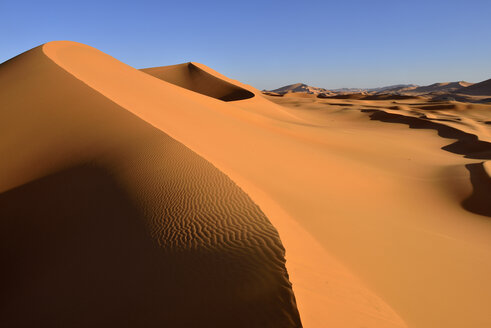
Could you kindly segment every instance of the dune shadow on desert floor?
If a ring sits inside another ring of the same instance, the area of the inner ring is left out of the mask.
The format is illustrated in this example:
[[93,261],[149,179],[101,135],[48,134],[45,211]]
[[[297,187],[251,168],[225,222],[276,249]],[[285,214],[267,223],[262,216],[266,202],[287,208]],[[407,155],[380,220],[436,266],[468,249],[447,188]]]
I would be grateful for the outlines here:
[[[278,298],[289,297],[288,288],[268,292],[268,286],[279,289],[278,284],[267,282],[276,279],[268,270],[249,271],[242,268],[247,259],[258,255],[249,250],[228,253],[224,250],[189,249],[178,252],[166,250],[158,245],[150,236],[144,214],[118,182],[103,168],[87,165],[81,165],[47,176],[0,194],[0,259],[3,267],[0,273],[1,294],[0,303],[0,327],[296,327],[301,326],[298,317],[275,313],[279,311],[292,311],[287,308],[282,309],[276,305]],[[259,289],[257,275],[264,282]],[[263,296],[276,294],[276,298]]]
[[464,132],[455,128],[445,125],[414,117],[411,117],[398,114],[388,113],[382,110],[367,109],[363,109],[362,112],[370,113],[370,119],[384,122],[408,124],[411,129],[432,129],[436,131],[440,137],[458,140],[446,146],[442,147],[442,149],[456,154],[462,155],[466,158],[475,159],[491,159],[491,143],[479,140],[476,135]]
[[484,168],[483,163],[474,163],[466,165],[466,169],[470,172],[470,177],[473,188],[473,192],[470,197],[469,197],[462,202],[462,206],[469,211],[482,215],[486,216],[491,217],[491,179],[486,172]]
[[[443,147],[441,149],[457,154],[462,155],[466,158],[477,159],[491,159],[491,143],[479,140],[477,136],[459,130],[445,125],[413,117],[390,113],[380,110],[365,109],[361,111],[370,113],[370,119],[384,122],[408,124],[410,128],[417,129],[432,129],[437,131],[440,137],[458,140],[453,143]],[[466,164],[467,169],[470,173],[470,178],[474,193],[462,202],[462,207],[467,210],[474,213],[486,216],[491,216],[491,183],[482,163]]]

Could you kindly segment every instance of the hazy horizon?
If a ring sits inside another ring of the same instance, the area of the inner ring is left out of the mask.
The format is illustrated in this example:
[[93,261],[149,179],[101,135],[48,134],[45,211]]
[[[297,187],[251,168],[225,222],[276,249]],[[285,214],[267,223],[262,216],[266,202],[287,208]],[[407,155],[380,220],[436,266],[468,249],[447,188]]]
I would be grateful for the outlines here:
[[351,88],[372,88],[398,84],[428,85],[436,82],[465,81],[476,83],[491,78],[491,19],[491,3],[484,1],[415,1],[411,2],[377,1],[312,1],[306,4],[290,1],[274,1],[266,3],[257,1],[241,2],[216,1],[212,3],[191,2],[181,3],[154,1],[142,1],[138,3],[114,1],[97,2],[91,0],[81,3],[68,3],[60,1],[47,1],[1,2],[0,8],[7,16],[0,22],[0,26],[5,33],[0,56],[2,62],[43,43],[55,40],[69,40],[88,44],[136,68],[170,65],[190,61],[200,62],[228,76],[261,89],[272,89],[299,82],[328,89]]
[[[326,89],[331,90],[353,89],[357,89],[366,90],[381,88],[386,87],[396,86],[403,85],[415,85],[417,84],[409,83],[401,83],[389,85],[384,85],[376,87],[349,87],[329,88],[325,88],[321,86],[314,85],[310,85],[306,83],[300,82],[296,82],[298,83],[291,83],[280,86],[275,88],[269,89],[262,89],[265,90],[271,91],[277,89],[278,89],[289,86],[294,85],[299,83],[307,85],[313,87],[317,87]],[[463,82],[461,81],[442,81],[438,82],[434,82],[436,83],[455,82]],[[463,81],[466,82],[470,82],[468,81]],[[420,86],[424,86],[422,85],[417,85]],[[429,83],[432,84],[434,83]]]

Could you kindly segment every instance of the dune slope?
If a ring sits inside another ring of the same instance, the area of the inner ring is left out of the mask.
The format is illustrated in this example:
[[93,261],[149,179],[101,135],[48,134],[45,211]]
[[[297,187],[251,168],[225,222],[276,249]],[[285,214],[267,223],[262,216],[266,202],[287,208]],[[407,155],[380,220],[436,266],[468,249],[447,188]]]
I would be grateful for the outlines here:
[[[166,82],[134,69],[91,47],[71,42],[54,42],[44,46],[43,51],[62,68],[100,93],[187,146],[210,161],[229,176],[246,191],[268,216],[288,246],[287,264],[303,323],[307,326],[327,326],[343,324],[348,327],[357,327],[363,325],[370,327],[402,327],[403,323],[390,307],[358,278],[351,273],[328,252],[323,244],[326,240],[334,240],[328,235],[323,237],[322,244],[312,236],[312,231],[301,228],[317,219],[312,216],[312,209],[305,210],[304,206],[311,207],[311,202],[306,200],[320,192],[313,200],[319,205],[325,206],[325,190],[312,189],[312,185],[325,162],[325,158],[320,160],[319,155],[324,156],[317,148],[313,153],[309,133],[304,138],[304,133],[312,128],[310,124],[258,95],[257,90],[240,83],[234,83],[256,94],[253,98],[228,103]],[[298,160],[303,161],[302,165],[317,165],[309,171],[298,171]],[[232,81],[201,65],[201,68],[228,82]],[[324,208],[318,211],[322,218],[330,217]],[[302,191],[310,188],[312,192],[306,193]],[[330,189],[328,182],[323,187]],[[298,198],[293,203],[291,197]]]
[[[309,186],[297,180],[293,184],[299,189],[313,191],[301,200],[312,207],[303,207],[304,218],[310,225],[307,229],[328,249],[346,264],[392,306],[410,327],[457,327],[468,326],[483,327],[491,324],[486,308],[491,304],[491,285],[486,277],[491,273],[491,233],[489,205],[491,194],[489,175],[486,170],[491,149],[491,133],[488,123],[490,106],[449,101],[436,103],[416,98],[387,100],[298,98],[266,97],[272,101],[287,107],[289,111],[316,126],[309,132],[304,131],[303,136],[324,146],[314,148],[330,157],[317,167],[313,163],[307,165],[303,158],[294,162],[296,167],[308,167],[296,174],[306,176],[306,171],[323,172],[310,178],[313,182]],[[301,194],[290,190],[295,196],[298,205]]]
[[196,92],[225,101],[231,101],[247,99],[255,96],[253,93],[236,85],[223,80],[212,75],[201,69],[200,67],[193,63],[184,63],[176,65],[141,69],[144,72],[163,80]]
[[[284,250],[276,230],[262,212],[241,189],[215,167],[180,143],[108,99],[60,67],[47,54],[43,45],[0,65],[0,205],[1,257],[4,268],[1,273],[2,299],[0,306],[0,325],[7,327],[59,326],[70,327],[152,327],[161,326],[184,327],[300,327],[300,320],[285,265]],[[90,60],[79,64],[90,66]]]
[[490,79],[483,81],[457,90],[454,92],[459,93],[472,95],[485,96],[491,96],[491,79]]
[[422,95],[432,93],[439,93],[452,92],[464,88],[471,86],[473,83],[462,81],[458,81],[456,82],[449,82],[435,83],[430,85],[424,86],[420,86],[416,88],[406,91],[406,93],[411,94],[420,94]]
[[[489,189],[481,177],[489,171],[487,161],[479,167],[469,165],[481,163],[486,149],[468,149],[477,140],[469,135],[465,148],[451,153],[442,149],[450,143],[433,129],[409,130],[406,124],[392,124],[370,119],[368,110],[382,109],[443,124],[488,142],[488,112],[474,104],[468,117],[459,114],[461,103],[432,104],[448,106],[437,110],[418,98],[377,100],[270,97],[280,104],[274,104],[253,88],[227,78],[200,64],[192,64],[213,77],[252,93],[254,97],[225,102],[217,96],[140,72],[89,46],[71,42],[53,42],[2,65],[2,155],[8,159],[0,162],[5,204],[35,203],[33,194],[51,192],[67,204],[82,203],[96,218],[108,213],[124,213],[119,240],[132,239],[134,256],[140,259],[143,273],[130,273],[132,286],[148,275],[139,299],[131,288],[126,290],[130,297],[119,294],[117,299],[137,299],[152,303],[138,307],[114,300],[115,305],[134,309],[136,320],[159,320],[164,313],[151,310],[163,303],[172,325],[249,326],[299,326],[292,290],[286,275],[284,257],[304,327],[485,327],[491,325],[488,310],[491,303],[491,262],[490,225],[483,202]],[[35,261],[32,232],[23,240],[15,220],[6,220],[18,234],[3,248],[23,260],[29,271],[11,261],[12,272],[41,272],[34,288],[26,288],[26,295],[39,292],[53,276],[50,263],[70,263],[62,253],[52,253],[48,243],[40,249],[46,261]],[[93,208],[87,190],[104,190],[107,206]],[[27,208],[5,206],[5,217],[20,212],[24,221],[36,217]],[[52,198],[41,198],[35,212],[49,213],[54,205]],[[60,179],[77,185],[72,194],[60,191]],[[57,239],[57,242],[76,255],[82,247]],[[109,277],[112,269],[129,265],[123,259],[104,267]],[[83,258],[102,263],[87,245]],[[80,238],[104,242],[108,229],[101,225],[102,237]],[[114,258],[120,247],[112,247],[100,256]],[[146,297],[155,291],[172,297]],[[90,219],[81,233],[93,231]],[[82,313],[86,303],[71,307]],[[104,299],[113,297],[110,283]],[[76,273],[75,264],[62,269]],[[29,303],[23,297],[19,302],[29,309]],[[65,222],[61,229],[75,230]],[[189,77],[186,67],[178,70]],[[165,262],[174,266],[153,265]],[[249,199],[234,183],[249,195]]]

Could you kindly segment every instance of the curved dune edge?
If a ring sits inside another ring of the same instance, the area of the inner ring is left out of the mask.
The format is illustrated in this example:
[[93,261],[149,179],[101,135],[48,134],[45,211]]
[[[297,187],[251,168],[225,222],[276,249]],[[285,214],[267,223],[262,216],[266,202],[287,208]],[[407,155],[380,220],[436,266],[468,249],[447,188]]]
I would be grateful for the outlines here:
[[[368,260],[358,256],[357,261],[366,263],[367,267],[376,272],[374,279],[382,281],[375,288],[406,321],[409,326],[430,328],[443,325],[447,327],[482,326],[491,323],[487,308],[491,302],[491,285],[486,278],[491,272],[491,257],[489,221],[462,208],[460,202],[472,193],[472,186],[469,182],[469,174],[464,166],[469,160],[441,150],[448,145],[448,140],[442,139],[433,131],[412,131],[404,126],[391,126],[384,123],[368,123],[366,114],[360,112],[359,108],[377,107],[381,105],[363,101],[360,106],[353,106],[353,110],[335,110],[336,114],[323,117],[322,108],[324,104],[292,110],[294,114],[304,117],[307,122],[323,123],[326,132],[318,142],[332,149],[342,144],[343,155],[352,155],[364,165],[374,164],[384,172],[371,171],[361,166],[353,168],[350,163],[341,161],[342,165],[336,165],[340,158],[330,157],[328,162],[311,169],[322,171],[330,179],[325,179],[321,176],[307,176],[307,178],[322,180],[329,190],[291,178],[294,188],[307,191],[312,200],[304,198],[297,192],[289,201],[296,204],[302,201],[316,209],[303,206],[294,218],[309,219],[303,213],[314,216],[316,211],[329,213],[350,223],[350,227],[339,235],[354,242],[342,243],[345,249],[355,248],[356,253],[371,254],[365,251],[373,247],[376,251]],[[290,157],[294,167],[311,167],[313,162],[303,162]],[[350,154],[345,148],[352,147],[345,139],[356,141],[361,145]],[[320,207],[317,196],[320,191],[326,196],[321,199],[328,206]],[[321,242],[315,228],[310,227],[309,232]],[[337,229],[343,228],[339,221],[328,223]],[[361,271],[365,280],[370,273],[364,267]],[[281,207],[291,210],[289,202],[283,202]],[[324,236],[337,237],[324,229]],[[305,176],[304,170],[290,173]],[[292,192],[287,183],[280,187]],[[361,132],[359,140],[352,132]],[[391,176],[392,183],[387,184],[387,175]],[[283,171],[279,164],[274,170]],[[345,116],[349,119],[344,121],[338,118]],[[279,176],[272,169],[269,174]],[[344,263],[350,257],[341,257]],[[440,302],[444,298],[451,302]],[[435,311],[428,312],[428,307]]]
[[286,249],[286,264],[297,302],[297,305],[304,327],[407,327],[407,325],[388,304],[367,287],[363,282],[354,275],[341,263],[324,249],[305,229],[268,195],[245,179],[225,168],[221,170],[233,179],[260,207],[278,231],[282,242]]
[[194,63],[189,62],[175,65],[140,69],[140,71],[144,72],[160,79],[179,86],[201,94],[225,101],[235,101],[248,99],[254,97],[254,93],[247,90],[236,85],[223,80],[212,75],[202,69]]
[[488,179],[491,179],[491,161],[485,161],[483,164],[484,172],[485,170]]
[[421,129],[431,129],[436,131],[441,138],[456,139],[457,141],[443,147],[444,150],[464,156],[465,158],[478,159],[491,159],[491,142],[483,140],[491,140],[485,136],[477,136],[470,128],[466,128],[461,125],[458,125],[440,121],[430,116],[431,114],[425,115],[425,117],[415,117],[411,115],[405,115],[388,111],[373,109],[362,110],[362,112],[370,113],[370,120],[378,120],[383,122],[407,124],[410,128]]
[[462,202],[462,206],[469,211],[478,214],[488,217],[491,217],[491,184],[490,165],[488,160],[484,162],[478,163],[467,164],[466,168],[469,172],[473,190],[472,194]]
[[[475,159],[491,159],[491,139],[485,132],[477,136],[476,132],[480,132],[482,128],[475,123],[469,120],[466,125],[458,124],[450,119],[440,119],[437,114],[424,114],[424,116],[413,116],[418,114],[406,112],[406,116],[399,111],[395,111],[376,109],[366,109],[360,111],[368,113],[371,120],[376,120],[384,122],[408,124],[410,128],[419,129],[429,129],[437,131],[438,135],[443,138],[455,140],[450,144],[443,146],[442,150],[461,155],[466,158]],[[473,193],[467,198],[462,201],[462,207],[470,212],[488,217],[491,217],[491,186],[489,174],[489,161],[484,161],[486,162],[466,164],[465,167],[469,171],[471,183],[473,187]]]
[[[277,120],[303,122],[295,117],[270,105],[261,96],[238,102],[233,106],[156,79],[119,62],[110,57],[88,46],[70,42],[52,42],[43,46],[44,53],[58,65],[77,78],[110,99],[171,136],[211,162],[238,183],[264,211],[279,231],[287,248],[288,269],[304,324],[318,327],[336,325],[342,322],[345,327],[357,327],[362,323],[368,327],[400,327],[404,325],[400,318],[379,298],[338,264],[306,233],[301,230],[276,204],[263,194],[227,163],[227,150],[217,141],[229,134],[237,139],[233,132],[248,128],[253,123],[258,124],[258,137],[264,136],[261,127]],[[209,125],[206,129],[207,133],[197,137],[190,132],[193,126],[203,126],[203,122]],[[314,258],[306,261],[313,269],[302,273],[306,251],[299,251],[306,248]],[[329,288],[318,283],[326,278],[332,277]],[[248,144],[247,133],[240,142]],[[325,294],[316,291],[323,288],[327,290]],[[220,131],[212,132],[216,126],[220,126]],[[166,111],[164,116],[159,113],[164,107]],[[242,107],[245,102],[249,103],[248,108]],[[253,116],[250,112],[251,108],[256,111]],[[83,63],[90,62],[91,67]],[[98,67],[105,67],[102,72]],[[238,112],[237,108],[246,109]]]
[[[292,218],[275,202],[266,194],[236,173],[231,171],[227,168],[220,168],[248,193],[264,211],[279,231],[284,245],[288,245],[287,254],[287,265],[297,300],[297,305],[302,316],[302,322],[305,327],[341,326],[346,327],[356,326],[399,327],[406,326],[393,310],[367,288],[340,263],[330,255]],[[202,64],[192,63],[174,65],[170,67],[193,64],[211,76],[235,84],[256,94],[261,94],[258,90],[223,75]],[[139,70],[155,77],[196,92],[206,95],[206,93],[197,91],[178,83],[174,83],[160,76],[158,70],[167,66]],[[377,310],[366,306],[366,304],[376,304]],[[255,102],[264,105],[264,100],[260,97]],[[301,118],[290,116],[298,122],[304,122]],[[266,107],[275,107],[268,102]],[[325,281],[334,282],[327,286]],[[281,112],[282,108],[274,108]],[[250,109],[251,99],[248,104]]]
[[[300,118],[284,110],[282,106],[278,106],[268,101],[262,97],[260,91],[239,81],[231,79],[205,65],[195,62],[144,69],[138,70],[150,75],[184,90],[188,90],[193,93],[199,93],[203,95],[221,100],[216,94],[218,93],[222,94],[227,93],[227,85],[231,85],[241,90],[246,90],[248,96],[240,99],[232,100],[228,104],[239,108],[244,111],[246,111],[254,118],[248,117],[248,119],[253,119],[256,123],[260,122],[257,117],[263,117],[284,122],[296,123],[301,122],[306,123]],[[191,65],[202,73],[191,76],[186,70],[176,77],[173,77],[169,82],[167,78],[162,78],[166,74],[160,74],[160,70],[163,70],[169,67],[181,67]],[[210,82],[220,90],[216,91],[210,91],[201,84]],[[193,84],[187,80],[196,80]]]
[[0,257],[4,266],[0,281],[4,298],[0,307],[0,325],[7,327],[60,326],[69,327],[106,327],[110,326],[151,327],[165,325],[175,327],[299,327],[301,324],[285,266],[284,251],[277,232],[261,211],[241,189],[210,163],[180,143],[108,99],[57,65],[37,47],[0,66],[0,151],[2,155],[0,187]]

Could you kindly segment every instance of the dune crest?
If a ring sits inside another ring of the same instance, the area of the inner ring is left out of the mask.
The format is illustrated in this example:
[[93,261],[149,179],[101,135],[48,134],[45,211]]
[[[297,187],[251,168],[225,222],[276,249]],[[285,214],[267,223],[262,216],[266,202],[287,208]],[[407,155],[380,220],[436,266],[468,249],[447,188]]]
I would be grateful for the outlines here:
[[483,96],[491,96],[491,79],[489,79],[472,85],[461,88],[455,91],[457,93],[472,95]]
[[254,97],[254,93],[247,90],[236,85],[223,80],[212,75],[203,70],[194,63],[185,63],[176,65],[141,69],[141,71],[168,82],[193,91],[225,101],[233,101],[242,100]]
[[[143,298],[153,303],[133,309],[133,320],[160,320],[164,314],[171,326],[222,326],[389,327],[453,327],[489,325],[491,249],[487,207],[482,207],[488,194],[487,184],[482,184],[482,173],[473,166],[487,157],[489,137],[487,105],[443,101],[431,104],[417,97],[366,99],[366,95],[349,99],[306,97],[263,97],[258,90],[228,78],[200,64],[193,63],[155,69],[155,76],[135,69],[91,47],[73,42],[51,42],[0,65],[2,141],[0,152],[8,159],[1,162],[3,200],[6,205],[32,201],[40,194],[66,196],[64,203],[80,206],[97,218],[124,211],[119,241],[129,238],[136,247],[134,257],[141,258],[141,270],[122,277],[109,287],[128,283],[139,285],[145,274],[150,277],[141,294],[131,288],[117,305],[133,307],[123,300]],[[30,222],[32,211],[6,206],[2,218],[20,214],[20,220],[5,220],[5,231],[19,238],[9,238],[5,249],[23,250],[29,242],[19,236],[19,222]],[[30,272],[53,272],[45,264],[65,258],[48,244],[40,248],[43,261],[34,262],[31,247],[24,254]],[[100,198],[91,199],[87,194],[96,189],[103,189],[107,202],[102,214],[91,210]],[[57,205],[46,198],[33,209],[47,217]],[[82,240],[103,241],[110,228],[103,227],[100,238],[90,238],[90,220],[81,232]],[[88,245],[84,263],[101,262],[91,251],[98,248]],[[41,288],[25,290],[23,296],[33,292],[40,301],[47,280],[40,280]],[[70,180],[78,186],[72,194],[65,195],[62,182]],[[55,237],[55,246],[66,242],[54,227],[45,234]],[[236,90],[245,90],[254,97],[226,98]],[[129,265],[124,258],[105,270]],[[448,134],[465,142],[449,145]],[[103,255],[112,258],[118,252],[116,246]],[[409,129],[407,122],[424,126],[421,130]],[[85,322],[96,319],[101,312],[94,311]],[[114,289],[108,288],[105,300],[114,296]],[[78,263],[64,269],[76,273]],[[28,317],[16,313],[7,320]],[[54,299],[61,299],[62,283]],[[78,248],[69,242],[68,252]],[[163,306],[168,312],[152,311]],[[52,228],[61,219],[55,215]]]
[[[263,213],[239,187],[207,161],[183,145],[108,99],[57,65],[45,55],[45,46],[33,49],[0,66],[1,135],[0,152],[1,156],[0,203],[1,257],[5,267],[1,280],[4,297],[0,307],[0,325],[7,327],[60,326],[73,327],[104,327],[116,325],[134,327],[170,326],[175,327],[300,327],[301,323],[285,265],[284,250],[277,232]],[[83,59],[79,67],[88,66],[97,71],[103,67]],[[155,79],[132,68],[139,77]],[[75,43],[58,42],[58,46],[69,47]]]

